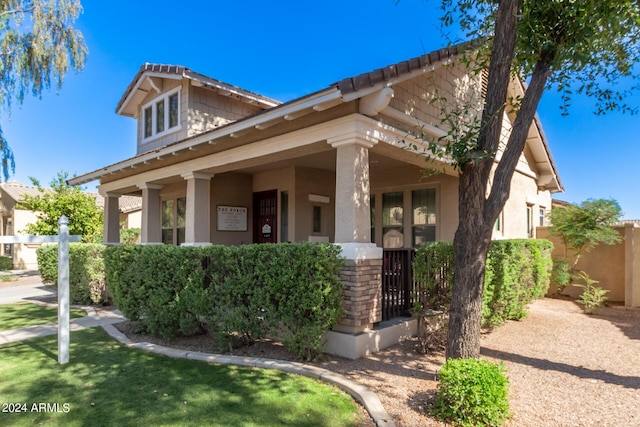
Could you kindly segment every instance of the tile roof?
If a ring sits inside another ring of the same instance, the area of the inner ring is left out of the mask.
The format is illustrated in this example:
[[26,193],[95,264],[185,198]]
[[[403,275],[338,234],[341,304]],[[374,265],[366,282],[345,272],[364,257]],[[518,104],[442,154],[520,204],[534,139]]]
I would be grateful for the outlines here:
[[340,81],[335,84],[342,94],[352,93],[368,87],[372,87],[379,83],[390,81],[400,76],[428,67],[455,57],[461,53],[479,46],[476,41],[470,41],[430,52],[421,56],[416,57],[365,73],[355,76],[346,78]]
[[211,86],[225,90],[229,90],[244,98],[250,98],[268,107],[272,107],[281,104],[281,102],[267,97],[241,88],[206,76],[195,72],[186,67],[176,65],[144,63],[140,68],[135,76],[126,89],[118,103],[115,112],[119,112],[131,94],[136,88],[140,80],[145,73],[152,73],[163,74],[169,76],[178,76],[188,78],[199,82],[206,86]]
[[[40,190],[36,187],[23,184],[17,181],[9,181],[7,182],[0,183],[0,187],[6,192],[8,196],[12,198],[14,201],[19,202],[23,200],[25,195],[33,196],[37,196],[42,194]],[[45,191],[51,191],[46,189],[45,189]]]

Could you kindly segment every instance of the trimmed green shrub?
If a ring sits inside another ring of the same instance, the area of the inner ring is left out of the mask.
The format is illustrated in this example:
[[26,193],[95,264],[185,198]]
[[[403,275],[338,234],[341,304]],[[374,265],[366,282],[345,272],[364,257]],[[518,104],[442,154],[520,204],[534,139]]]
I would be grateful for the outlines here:
[[12,262],[12,258],[8,256],[0,256],[0,271],[4,271],[11,270],[13,266]]
[[518,239],[492,241],[486,265],[485,288],[483,296],[483,321],[486,326],[492,327],[501,325],[507,320],[519,320],[527,315],[527,306],[534,300],[544,297],[549,287],[552,266],[551,253],[553,246],[551,242],[546,240]]
[[457,426],[501,426],[509,416],[509,407],[508,394],[509,382],[506,376],[503,364],[496,365],[485,360],[473,359],[449,359],[443,366],[439,374],[439,382],[437,395],[431,412],[440,420],[449,422]]
[[323,335],[340,320],[342,313],[342,286],[339,280],[339,271],[344,261],[339,258],[340,248],[329,244],[301,243],[303,244],[247,245],[238,247],[212,246],[198,248],[167,246],[111,246],[104,250],[106,277],[116,304],[128,319],[140,321],[144,329],[167,338],[207,328],[214,337],[218,348],[232,347],[240,341],[250,343],[258,338],[269,336],[282,341],[287,348],[301,358],[310,359],[318,355],[323,349]]
[[[70,303],[75,304],[108,304],[112,300],[106,284],[103,259],[102,254],[104,246],[99,244],[73,243],[69,245],[69,279]],[[38,262],[38,266],[43,282],[57,285],[58,275],[58,244],[53,245],[42,245],[36,251]]]
[[[553,247],[551,241],[538,239],[513,239],[507,240],[492,241],[487,259],[483,297],[482,317],[483,325],[487,327],[497,326],[508,320],[519,320],[527,315],[527,306],[535,299],[543,297],[548,290],[552,265],[551,254]],[[425,310],[448,311],[453,271],[453,244],[449,242],[432,242],[424,245],[417,250],[414,265],[414,271],[416,275],[418,302],[414,315],[419,316]]]
[[49,244],[45,244],[38,247],[36,251],[38,267],[39,272],[42,279],[43,283],[47,283],[57,285],[58,273],[58,248],[56,243],[55,245]]

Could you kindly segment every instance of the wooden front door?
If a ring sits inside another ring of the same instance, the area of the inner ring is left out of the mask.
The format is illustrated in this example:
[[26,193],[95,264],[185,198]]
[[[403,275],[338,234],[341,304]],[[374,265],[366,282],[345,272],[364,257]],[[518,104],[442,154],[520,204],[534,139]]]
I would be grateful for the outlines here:
[[270,190],[268,191],[253,193],[253,243],[277,243],[277,190]]

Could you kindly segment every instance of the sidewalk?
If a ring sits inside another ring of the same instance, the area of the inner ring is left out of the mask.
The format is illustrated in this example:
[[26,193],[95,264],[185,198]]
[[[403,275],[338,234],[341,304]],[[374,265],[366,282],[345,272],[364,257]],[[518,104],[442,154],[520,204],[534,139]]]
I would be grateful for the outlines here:
[[[111,325],[125,321],[126,319],[119,310],[108,311],[102,309],[98,315],[92,307],[74,306],[70,308],[80,308],[87,312],[87,317],[78,318],[70,320],[69,325],[70,331],[75,331],[93,327]],[[46,323],[48,324],[37,325],[16,329],[0,331],[0,345],[34,338],[57,334],[58,330],[58,323]],[[57,304],[47,304],[53,306],[57,306]]]

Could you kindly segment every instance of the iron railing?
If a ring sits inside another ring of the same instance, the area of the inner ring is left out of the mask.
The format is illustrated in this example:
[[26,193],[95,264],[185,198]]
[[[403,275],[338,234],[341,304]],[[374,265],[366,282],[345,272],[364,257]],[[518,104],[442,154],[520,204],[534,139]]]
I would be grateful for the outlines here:
[[414,249],[404,249],[383,249],[383,255],[382,278],[382,320],[384,321],[396,317],[407,316],[411,315],[410,311],[413,306],[414,290],[413,270],[412,267],[415,254]]

